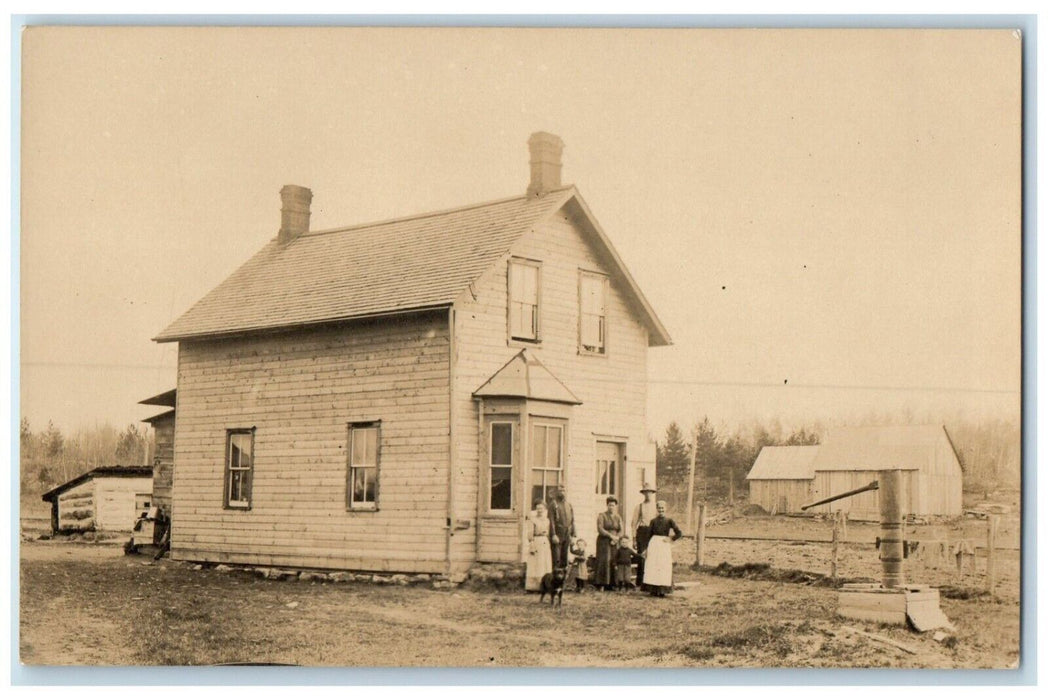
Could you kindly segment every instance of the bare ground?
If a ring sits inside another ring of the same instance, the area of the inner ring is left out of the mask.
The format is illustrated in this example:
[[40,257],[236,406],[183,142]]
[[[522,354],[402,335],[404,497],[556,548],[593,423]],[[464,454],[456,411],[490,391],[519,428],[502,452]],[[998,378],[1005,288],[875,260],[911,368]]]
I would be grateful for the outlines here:
[[[515,590],[471,589],[439,590],[423,587],[265,580],[246,572],[190,569],[186,564],[165,560],[150,566],[148,557],[125,557],[117,546],[60,542],[22,542],[20,648],[22,663],[57,665],[190,665],[249,662],[328,666],[867,667],[1010,668],[1019,660],[1018,575],[1014,594],[943,600],[943,608],[958,629],[941,644],[929,634],[836,618],[836,591],[828,587],[717,577],[678,567],[678,578],[696,583],[664,599],[609,593],[566,594],[560,612],[538,603],[537,597]],[[827,549],[821,545],[777,545],[727,540],[710,540],[709,561],[770,561],[776,566],[807,562],[809,570],[822,571]],[[848,626],[892,638],[919,651],[916,655],[844,630]],[[854,566],[863,570],[877,558],[857,544]],[[686,560],[688,541],[679,543],[678,561]]]

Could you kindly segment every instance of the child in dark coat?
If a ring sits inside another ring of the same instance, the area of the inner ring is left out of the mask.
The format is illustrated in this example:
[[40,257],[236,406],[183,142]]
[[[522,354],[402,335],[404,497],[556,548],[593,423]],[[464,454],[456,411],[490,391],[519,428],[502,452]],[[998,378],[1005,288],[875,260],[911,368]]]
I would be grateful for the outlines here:
[[615,560],[616,562],[616,587],[621,591],[633,590],[634,586],[632,582],[632,565],[638,553],[632,548],[630,539],[627,535],[620,538]]

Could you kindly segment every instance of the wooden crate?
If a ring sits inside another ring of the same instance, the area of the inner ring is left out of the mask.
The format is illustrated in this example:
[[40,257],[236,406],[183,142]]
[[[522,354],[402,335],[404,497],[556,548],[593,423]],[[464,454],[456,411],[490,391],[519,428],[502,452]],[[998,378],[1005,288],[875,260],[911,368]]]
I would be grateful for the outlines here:
[[843,617],[905,626],[908,621],[919,631],[952,626],[942,612],[939,603],[939,590],[915,583],[899,588],[885,588],[879,584],[845,584],[839,593],[837,613]]

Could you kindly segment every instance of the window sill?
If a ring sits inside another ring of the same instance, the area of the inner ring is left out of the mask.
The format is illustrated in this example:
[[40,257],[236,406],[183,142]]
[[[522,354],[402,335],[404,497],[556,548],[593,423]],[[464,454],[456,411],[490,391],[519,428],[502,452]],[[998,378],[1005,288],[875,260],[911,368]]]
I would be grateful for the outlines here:
[[508,347],[525,348],[542,347],[542,339],[532,340],[510,337],[507,341]]
[[487,512],[481,517],[485,520],[508,521],[514,520],[519,517],[517,513],[510,511],[506,511],[504,512],[500,511],[498,512]]
[[348,513],[349,512],[379,512],[377,506],[351,506],[346,509]]
[[223,506],[225,510],[250,511],[251,507],[250,503],[227,503]]
[[606,358],[609,356],[606,350],[601,352],[589,350],[580,347],[578,350],[578,355],[583,356],[588,356]]

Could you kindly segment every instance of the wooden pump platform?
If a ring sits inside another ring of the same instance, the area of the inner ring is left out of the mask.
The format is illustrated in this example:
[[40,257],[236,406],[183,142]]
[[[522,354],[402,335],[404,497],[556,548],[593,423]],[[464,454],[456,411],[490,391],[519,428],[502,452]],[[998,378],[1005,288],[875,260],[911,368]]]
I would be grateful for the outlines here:
[[881,471],[881,478],[864,487],[802,506],[805,509],[871,490],[878,490],[881,532],[879,540],[882,580],[880,584],[844,584],[838,595],[838,615],[849,618],[891,624],[905,625],[909,621],[918,632],[941,628],[954,629],[941,610],[938,590],[925,585],[905,583],[903,568],[904,550],[901,494],[902,472],[898,469]]

